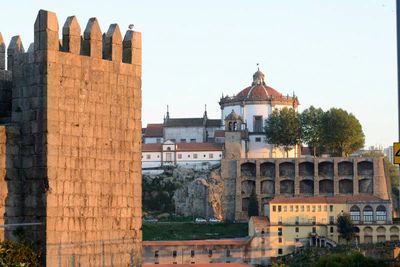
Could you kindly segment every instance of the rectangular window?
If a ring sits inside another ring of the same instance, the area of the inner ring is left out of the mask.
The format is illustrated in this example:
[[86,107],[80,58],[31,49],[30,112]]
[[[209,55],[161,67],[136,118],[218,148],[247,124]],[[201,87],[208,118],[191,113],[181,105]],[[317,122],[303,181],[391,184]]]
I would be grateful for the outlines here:
[[177,257],[177,251],[175,249],[172,254],[172,255],[174,258]]
[[262,116],[254,116],[254,121],[253,119],[254,124],[254,128],[253,131],[256,132],[263,132],[262,125]]
[[279,236],[278,243],[282,243],[282,238],[280,237]]
[[146,157],[146,159],[151,159],[151,155],[149,154],[147,154]]
[[376,211],[376,220],[379,221],[385,221],[387,220],[386,211],[386,210],[384,211]]
[[299,231],[299,227],[295,227],[295,232],[298,233]]
[[278,229],[278,236],[282,236],[282,229],[280,226]]
[[255,140],[255,142],[261,142],[261,138],[260,137],[256,137]]
[[211,152],[209,155],[210,160],[211,159],[213,158],[213,154]]
[[193,258],[195,255],[195,251],[193,250],[191,250],[191,252],[190,256]]
[[311,206],[307,205],[307,212],[310,212],[310,207]]
[[272,207],[273,212],[276,212],[276,206],[274,204]]
[[316,210],[316,206],[314,204],[312,207],[312,212],[315,212]]
[[282,206],[278,205],[278,212],[281,212],[281,207]]
[[299,238],[295,238],[295,242],[299,242]]
[[178,154],[178,159],[182,159],[182,154]]
[[226,249],[226,257],[230,257],[231,256],[230,249]]
[[157,144],[161,143],[161,138],[156,138],[156,143],[159,143]]
[[301,212],[304,212],[304,205],[301,205]]
[[209,249],[208,252],[208,257],[212,257],[213,253],[212,249]]
[[180,139],[181,144],[182,143],[186,143],[186,139]]
[[329,224],[334,224],[334,216],[329,216]]
[[196,159],[198,158],[198,155],[197,154],[193,154],[193,158]]
[[159,257],[159,252],[157,249],[154,253],[154,257],[157,258]]
[[278,255],[282,255],[283,253],[283,252],[282,248],[279,248],[278,251]]
[[330,229],[330,233],[333,233],[334,231],[334,227],[331,226]]
[[166,153],[166,161],[172,161],[172,153]]
[[192,143],[196,143],[196,139],[190,139],[191,144]]
[[316,224],[316,217],[314,215],[312,218],[312,224]]
[[330,212],[333,212],[333,205],[330,205]]
[[295,212],[298,212],[298,208],[299,208],[297,204],[295,207]]
[[295,224],[298,225],[299,223],[299,216],[296,216]]

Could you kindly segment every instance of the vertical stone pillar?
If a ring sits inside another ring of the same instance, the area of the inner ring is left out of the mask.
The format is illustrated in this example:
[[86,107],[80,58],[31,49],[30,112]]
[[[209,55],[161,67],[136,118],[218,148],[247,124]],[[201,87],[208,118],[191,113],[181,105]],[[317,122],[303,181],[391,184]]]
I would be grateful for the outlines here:
[[34,39],[35,51],[43,51],[50,50],[59,51],[59,37],[58,32],[59,30],[58,21],[55,13],[48,11],[40,10],[35,23],[34,30],[35,28]]
[[279,166],[280,160],[275,160],[275,196],[280,195],[280,183]]
[[2,34],[0,32],[0,70],[5,70],[5,55],[6,49],[5,42],[4,42]]
[[256,169],[255,186],[255,192],[257,197],[258,205],[259,214],[262,214],[262,204],[261,191],[261,187],[260,170],[260,161],[256,160],[255,165],[256,163]]
[[122,46],[123,44],[123,62],[126,63],[130,63],[136,65],[141,65],[142,60],[141,55],[141,33],[128,30],[125,35],[123,41]]
[[358,167],[358,158],[352,158],[353,166],[353,195],[355,195],[359,194],[359,184]]
[[63,51],[68,52],[75,54],[80,54],[81,42],[81,29],[79,24],[75,16],[71,16],[69,17],[68,17],[64,25],[62,30],[63,34]]
[[294,177],[294,193],[297,197],[300,193],[300,185],[299,168],[299,161],[300,160],[296,159],[294,161],[295,170]]
[[104,59],[112,60],[118,62],[122,62],[122,38],[120,30],[118,25],[116,24],[111,24],[106,34],[104,42],[105,48],[103,55]]
[[318,196],[319,194],[319,183],[318,166],[318,161],[315,157],[314,159],[314,196]]
[[82,46],[82,54],[85,55],[90,56],[93,58],[102,59],[102,54],[103,54],[102,50],[103,46],[103,36],[97,19],[95,18],[90,18],[88,22],[83,35]]
[[333,177],[334,181],[333,179],[334,185],[334,195],[338,195],[339,193],[339,184],[338,167],[338,162],[337,158],[334,158],[333,161],[333,169],[334,173]]
[[236,171],[237,175],[236,176],[236,187],[235,196],[236,194],[235,201],[235,219],[237,220],[241,219],[242,209],[242,197],[241,193],[242,179],[242,175],[240,170],[242,162],[239,160],[238,159],[236,166],[237,170]]

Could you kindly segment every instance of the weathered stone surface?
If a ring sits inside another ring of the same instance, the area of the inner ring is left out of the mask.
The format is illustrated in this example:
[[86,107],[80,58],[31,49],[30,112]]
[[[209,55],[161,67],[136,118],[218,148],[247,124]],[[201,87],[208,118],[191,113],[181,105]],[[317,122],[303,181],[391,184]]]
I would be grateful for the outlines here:
[[[42,225],[24,227],[26,238],[34,243],[35,247],[43,251],[46,266],[126,266],[132,264],[139,266],[141,257],[141,64],[126,64],[119,60],[103,60],[101,31],[96,19],[91,19],[85,31],[83,49],[88,52],[80,56],[80,28],[75,17],[69,17],[63,29],[63,47],[59,47],[57,18],[54,13],[40,10],[35,23],[35,33],[34,50],[24,54],[20,37],[13,38],[9,48],[9,62],[13,72],[0,70],[0,107],[3,102],[7,104],[5,110],[0,109],[0,123],[8,122],[5,127],[0,125],[0,184],[7,176],[6,185],[0,189],[0,223],[27,223],[38,222]],[[12,229],[6,229],[5,238],[14,238]],[[134,49],[141,51],[141,43],[135,43]],[[118,51],[122,55],[122,44]],[[2,192],[4,188],[9,192]]]

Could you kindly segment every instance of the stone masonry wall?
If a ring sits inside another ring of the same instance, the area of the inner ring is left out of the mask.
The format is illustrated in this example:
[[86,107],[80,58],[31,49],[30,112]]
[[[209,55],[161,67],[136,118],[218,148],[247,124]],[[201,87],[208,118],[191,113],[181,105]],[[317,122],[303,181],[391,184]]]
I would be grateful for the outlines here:
[[[5,126],[0,126],[0,214],[4,214],[5,212],[5,202],[7,195],[6,172],[6,130]],[[4,228],[0,228],[0,240],[4,240]],[[5,223],[4,218],[4,216],[0,216],[0,224],[4,224]]]
[[[140,266],[141,262],[141,71],[141,34],[128,30],[123,40],[118,24],[112,24],[106,34],[102,33],[96,18],[90,19],[82,35],[79,23],[74,16],[68,17],[62,29],[62,40],[58,39],[59,33],[58,19],[54,13],[41,10],[36,18],[34,43],[25,54],[19,36],[12,38],[8,51],[8,69],[12,71],[12,108],[11,123],[7,127],[7,186],[12,189],[7,199],[5,220],[9,223],[26,223],[39,222],[43,224],[24,228],[27,238],[45,253],[45,266]],[[11,231],[5,237],[13,238]]]

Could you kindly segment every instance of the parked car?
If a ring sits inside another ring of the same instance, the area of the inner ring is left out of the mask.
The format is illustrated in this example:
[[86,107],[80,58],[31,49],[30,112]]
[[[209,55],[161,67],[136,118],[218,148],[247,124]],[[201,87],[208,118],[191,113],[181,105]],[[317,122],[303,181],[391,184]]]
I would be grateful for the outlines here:
[[209,221],[209,223],[220,223],[223,221],[216,218],[210,218]]
[[195,221],[195,223],[207,223],[207,220],[203,218],[196,218]]
[[147,217],[143,219],[144,222],[153,223],[158,222],[158,219],[153,217]]

